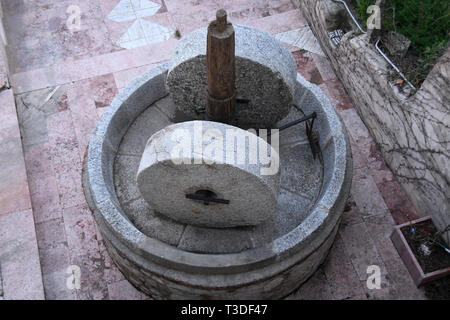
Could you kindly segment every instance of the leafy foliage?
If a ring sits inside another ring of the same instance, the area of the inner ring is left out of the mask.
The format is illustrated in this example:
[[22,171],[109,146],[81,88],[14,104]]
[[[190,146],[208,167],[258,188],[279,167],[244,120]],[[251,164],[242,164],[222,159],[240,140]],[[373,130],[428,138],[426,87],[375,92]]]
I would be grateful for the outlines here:
[[373,0],[358,0],[356,4],[356,8],[359,14],[361,22],[360,20],[360,22],[363,28],[366,29],[367,27],[367,20],[369,16],[368,12],[367,14],[367,9],[369,6],[374,4],[376,2]]
[[[414,82],[419,83],[424,80],[429,71],[448,45],[450,41],[450,0],[386,0],[385,10],[382,14],[382,29],[388,31],[395,31],[407,37],[411,42],[410,50],[412,54],[418,58],[417,65],[408,72]],[[374,4],[376,0],[356,0],[355,6],[361,20],[363,27],[366,28],[366,22],[369,16],[367,9],[370,5]]]
[[427,50],[437,50],[442,42],[447,42],[450,37],[450,1],[446,0],[391,0],[387,2],[386,10],[383,21],[385,29],[397,31],[407,37],[411,40],[411,48],[416,56],[421,56]]

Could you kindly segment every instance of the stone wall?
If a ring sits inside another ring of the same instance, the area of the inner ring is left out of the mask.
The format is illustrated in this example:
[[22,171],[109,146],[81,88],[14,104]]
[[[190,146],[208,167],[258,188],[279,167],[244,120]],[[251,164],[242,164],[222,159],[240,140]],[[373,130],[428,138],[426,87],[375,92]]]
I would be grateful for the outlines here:
[[[354,103],[360,115],[376,141],[387,163],[396,176],[418,211],[425,216],[429,214],[440,231],[450,224],[450,176],[449,161],[450,139],[450,48],[438,61],[418,90],[410,93],[391,83],[388,76],[392,69],[377,51],[374,45],[369,43],[366,35],[358,33],[342,4],[329,0],[291,0],[295,5],[300,8],[343,84]],[[336,47],[330,40],[327,33],[338,28],[344,29],[345,34]],[[450,231],[444,237],[446,242],[450,245]]]
[[2,8],[0,2],[0,90],[5,88],[9,88],[8,73],[8,66],[6,54],[6,50],[7,40],[3,25],[3,13]]

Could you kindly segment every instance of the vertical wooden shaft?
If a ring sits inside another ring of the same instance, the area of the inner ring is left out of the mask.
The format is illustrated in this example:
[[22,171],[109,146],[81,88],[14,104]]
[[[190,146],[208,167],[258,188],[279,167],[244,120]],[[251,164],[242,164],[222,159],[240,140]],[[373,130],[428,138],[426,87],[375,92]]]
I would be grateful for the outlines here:
[[227,15],[225,10],[221,9],[216,12],[216,20],[210,23],[208,27],[207,42],[207,100],[206,111],[209,120],[228,123],[233,117],[235,105],[235,35],[233,26],[227,22]]

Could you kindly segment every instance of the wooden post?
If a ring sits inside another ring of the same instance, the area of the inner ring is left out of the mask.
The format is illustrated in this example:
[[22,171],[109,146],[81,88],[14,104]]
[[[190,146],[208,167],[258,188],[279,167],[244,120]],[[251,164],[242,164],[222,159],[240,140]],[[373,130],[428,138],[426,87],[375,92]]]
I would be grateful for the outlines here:
[[235,35],[233,25],[227,22],[227,14],[225,10],[221,9],[216,12],[216,20],[210,23],[208,27],[207,42],[207,97],[206,112],[209,120],[228,123],[230,122],[234,113],[235,103]]

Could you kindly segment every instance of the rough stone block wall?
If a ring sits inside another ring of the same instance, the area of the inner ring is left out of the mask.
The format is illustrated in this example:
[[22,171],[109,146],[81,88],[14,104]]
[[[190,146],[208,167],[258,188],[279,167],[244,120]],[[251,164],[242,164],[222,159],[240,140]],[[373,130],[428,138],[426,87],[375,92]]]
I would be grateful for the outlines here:
[[6,50],[7,40],[3,25],[3,11],[0,2],[0,90],[7,88],[9,88],[8,74],[9,70],[7,60],[6,54]]
[[[340,28],[348,30],[351,25],[350,19],[342,4],[327,0],[292,0],[293,4],[300,8],[309,23],[312,30],[320,42],[323,50],[328,56],[336,72],[356,106],[358,112],[376,141],[386,161],[419,212],[425,216],[430,215],[438,229],[442,230],[450,224],[450,171],[449,166],[450,132],[450,49],[440,58],[421,86],[413,95],[409,96],[403,94],[388,81],[388,73],[391,68],[377,51],[374,45],[368,42],[366,35],[358,35],[351,31],[346,33],[338,45],[334,46],[328,36],[328,32]],[[450,245],[450,231],[444,234],[445,241]]]

